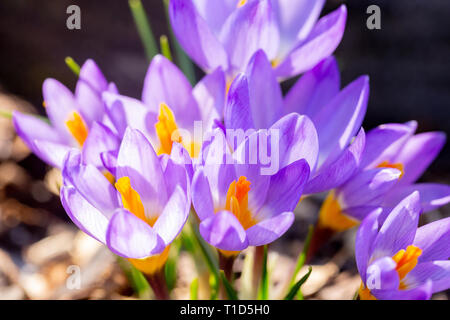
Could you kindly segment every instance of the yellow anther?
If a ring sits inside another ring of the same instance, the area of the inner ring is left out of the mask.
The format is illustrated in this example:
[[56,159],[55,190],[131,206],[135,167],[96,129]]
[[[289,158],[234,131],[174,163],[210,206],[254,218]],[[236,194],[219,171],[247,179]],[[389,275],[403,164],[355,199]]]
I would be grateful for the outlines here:
[[334,191],[331,191],[323,203],[319,213],[319,225],[323,227],[329,228],[336,231],[344,231],[349,229],[357,225],[358,223],[356,220],[350,217],[343,213],[339,203],[337,199],[335,198]]
[[402,249],[395,254],[392,258],[397,264],[396,269],[398,273],[400,280],[400,289],[407,289],[403,281],[402,281],[410,271],[414,269],[418,262],[418,259],[422,253],[422,250],[415,246],[411,245],[407,247],[406,251]]
[[226,207],[225,209],[232,212],[240,222],[244,229],[247,229],[256,224],[257,222],[252,216],[251,212],[248,208],[248,193],[250,190],[250,182],[242,175],[238,180],[231,183],[227,192],[226,203]]
[[158,150],[158,154],[164,154],[162,153],[170,154],[172,149],[173,142],[177,142],[181,143],[182,140],[180,135],[178,133],[178,129],[173,112],[165,103],[160,103],[160,112],[158,116],[158,121],[155,125],[156,132],[160,142],[160,149]]
[[82,147],[88,135],[88,129],[82,117],[78,112],[74,111],[75,112],[72,112],[71,116],[65,123],[69,131],[81,147]]
[[239,8],[245,5],[247,1],[248,0],[240,0],[237,5],[237,8]]

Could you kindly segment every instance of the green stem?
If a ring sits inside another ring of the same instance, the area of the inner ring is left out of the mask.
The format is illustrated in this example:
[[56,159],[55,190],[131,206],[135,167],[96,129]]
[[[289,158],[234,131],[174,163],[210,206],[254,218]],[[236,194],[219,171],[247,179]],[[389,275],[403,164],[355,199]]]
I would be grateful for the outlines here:
[[260,288],[258,296],[259,300],[267,300],[268,298],[269,285],[268,274],[267,264],[268,256],[268,248],[266,244],[263,248],[262,270],[261,275],[261,281]]
[[75,60],[71,57],[69,56],[65,58],[65,62],[66,64],[74,74],[78,77],[80,74],[80,72],[81,68],[79,64],[75,62]]
[[146,55],[149,61],[159,52],[156,41],[148,20],[147,15],[140,0],[129,0],[129,5],[140,37],[146,53]]
[[1,110],[0,111],[0,117],[6,118],[8,119],[12,119],[12,113],[11,111]]
[[304,265],[311,241],[312,235],[313,235],[314,227],[313,225],[310,225],[308,229],[308,233],[304,243],[303,249],[302,250],[298,257],[296,266],[293,274],[291,279],[290,286],[291,287],[296,283],[296,279],[298,274],[300,270]]
[[166,35],[162,35],[160,38],[160,45],[162,54],[169,60],[172,61],[172,56],[168,39]]

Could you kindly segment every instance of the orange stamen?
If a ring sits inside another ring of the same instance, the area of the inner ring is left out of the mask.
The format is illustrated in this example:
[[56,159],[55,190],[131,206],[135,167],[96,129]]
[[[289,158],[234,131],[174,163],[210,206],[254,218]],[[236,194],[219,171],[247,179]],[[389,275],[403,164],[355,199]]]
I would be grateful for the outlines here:
[[248,193],[250,190],[250,182],[243,176],[241,176],[236,183],[234,180],[230,185],[227,193],[226,202],[226,209],[232,212],[240,222],[244,229],[247,229],[256,224],[257,222],[252,216],[251,212],[248,208]]
[[155,125],[156,132],[160,142],[160,149],[158,150],[158,154],[164,154],[162,153],[170,154],[172,149],[172,145],[174,141],[181,143],[182,140],[180,135],[176,133],[178,129],[172,110],[164,103],[160,103],[160,112],[158,116],[158,121]]
[[247,1],[248,0],[240,0],[238,4],[237,3],[237,8],[239,8],[245,5]]
[[88,129],[83,119],[79,113],[75,111],[71,114],[71,116],[65,123],[69,131],[81,147],[82,147],[88,135]]
[[323,203],[319,213],[319,225],[323,227],[331,229],[337,231],[344,231],[349,229],[357,225],[358,223],[356,220],[344,214],[337,199],[335,198],[334,191],[331,191]]
[[403,280],[410,271],[414,269],[418,262],[418,259],[422,253],[422,250],[415,246],[411,245],[406,248],[406,251],[403,249],[397,252],[392,258],[397,264],[396,269],[398,273],[400,280],[400,289],[406,289],[406,286],[402,280]]

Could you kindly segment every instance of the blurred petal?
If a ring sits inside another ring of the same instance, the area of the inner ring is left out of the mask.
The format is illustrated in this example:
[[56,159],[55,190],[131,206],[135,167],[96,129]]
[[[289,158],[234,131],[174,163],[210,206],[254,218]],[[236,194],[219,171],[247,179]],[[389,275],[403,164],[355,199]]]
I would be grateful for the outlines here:
[[76,87],[75,94],[76,99],[79,104],[81,111],[88,126],[90,126],[93,121],[102,121],[105,111],[101,95],[102,92],[108,90],[108,84],[103,74],[97,65],[93,60],[89,59],[82,65]]
[[450,288],[450,261],[446,260],[447,261],[432,261],[423,263],[419,263],[414,269],[407,274],[403,281],[407,287],[415,287],[424,283],[428,280],[432,280],[432,292],[435,293],[446,290]]
[[190,203],[187,196],[185,191],[179,186],[177,186],[172,194],[169,199],[163,211],[157,220],[153,227],[153,228],[163,240],[166,246],[170,244],[181,231],[189,215]]
[[393,207],[402,199],[406,196],[414,191],[419,191],[420,195],[422,209],[424,213],[434,210],[440,207],[445,205],[450,202],[450,186],[442,184],[428,183],[422,183],[418,184],[414,184],[405,186],[398,186],[388,194],[384,201],[384,205]]
[[372,259],[376,259],[385,256],[394,256],[399,250],[403,249],[412,244],[416,233],[420,211],[420,198],[418,192],[414,192],[399,203],[391,212],[381,227],[374,243],[373,250]]
[[322,166],[317,174],[310,180],[305,188],[305,194],[318,193],[338,187],[347,181],[356,171],[359,167],[361,157],[364,150],[365,142],[365,136],[364,131],[362,128],[358,134],[358,135],[352,143],[341,155],[336,161],[327,166]]
[[55,143],[43,140],[35,140],[33,149],[40,158],[49,164],[55,167],[59,168],[63,168],[64,159],[67,154],[71,149],[69,146],[57,143]]
[[378,299],[383,300],[427,300],[431,298],[432,292],[432,283],[433,282],[429,281],[424,284],[420,286],[413,289],[407,290],[372,290],[372,294]]
[[291,226],[293,222],[295,217],[293,212],[284,212],[272,217],[264,220],[260,222],[246,230],[248,239],[249,245],[254,246],[260,246],[271,243],[281,237]]
[[279,78],[285,78],[297,75],[310,69],[315,66],[318,62],[331,55],[337,47],[342,39],[345,27],[347,15],[347,8],[343,5],[338,9],[319,20],[305,40],[300,42],[275,69],[276,73]]
[[197,83],[192,92],[199,106],[199,110],[201,114],[201,118],[203,122],[203,130],[210,130],[214,124],[214,120],[222,121],[224,109],[225,101],[226,80],[225,75],[221,68],[217,68],[214,72],[203,77],[202,80]]
[[372,251],[372,246],[377,235],[379,226],[378,223],[378,218],[380,214],[382,209],[376,209],[369,214],[362,222],[357,232],[355,243],[355,256],[358,270],[361,277],[363,283],[366,283],[367,280],[366,275],[369,259],[371,255]]
[[425,225],[417,229],[413,244],[422,250],[422,254],[419,258],[420,263],[435,260],[446,260],[450,258],[450,217],[448,217]]
[[225,70],[229,69],[227,55],[222,45],[215,36],[205,20],[199,15],[191,1],[192,0],[171,0],[169,4],[169,13],[172,28],[178,40],[183,48],[188,54],[199,66],[207,71],[213,70],[220,66]]
[[128,211],[123,209],[118,209],[114,214],[109,224],[106,236],[107,245],[112,252],[126,258],[133,258],[138,259],[161,253],[165,247],[163,240],[159,236],[149,225]]
[[192,184],[192,201],[193,205],[198,217],[201,221],[213,215],[214,215],[214,205],[208,180],[204,174],[203,169],[200,168],[195,172]]
[[412,136],[406,143],[399,153],[392,161],[394,163],[402,163],[404,166],[404,176],[402,177],[401,184],[405,185],[416,181],[423,173],[437,156],[444,145],[446,140],[446,135],[441,132],[426,132],[428,133],[423,133]]
[[280,46],[281,52],[280,56],[282,57],[291,50],[293,45],[298,41],[306,38],[313,28],[317,20],[326,0],[318,0],[314,1],[308,0],[272,0],[272,4],[277,14],[281,40]]
[[224,121],[226,129],[240,129],[244,130],[255,128],[252,111],[250,103],[250,95],[247,77],[243,74],[239,74],[231,84],[228,94],[225,108]]
[[83,146],[82,153],[82,157],[83,163],[87,163],[92,164],[98,168],[103,167],[103,163],[101,157],[101,153],[111,151],[117,151],[120,145],[120,141],[118,137],[108,128],[102,124],[98,122],[94,122],[91,128],[88,136]]
[[367,107],[369,92],[369,80],[367,76],[362,76],[350,84],[345,88],[330,102],[325,106],[313,121],[316,127],[319,139],[320,150],[319,159],[319,166],[324,163],[329,163],[335,160],[343,149],[345,149],[351,140],[360,129]]
[[239,0],[192,0],[198,12],[207,23],[216,36],[220,34],[220,31],[224,23],[230,14],[237,8]]
[[325,106],[339,93],[340,85],[340,75],[337,63],[334,57],[331,56],[323,60],[315,67],[311,70],[305,73],[292,87],[285,96],[284,105],[285,113],[296,112],[300,114],[305,115],[313,119],[321,110]]
[[62,205],[71,219],[79,228],[90,236],[103,243],[104,245],[106,242],[106,232],[109,221],[108,218],[93,206],[77,192],[75,188],[71,186],[63,186],[60,191]]
[[258,50],[252,57],[247,67],[246,73],[248,78],[250,104],[255,127],[256,129],[264,128],[268,128],[281,118],[283,109],[283,99],[280,85],[279,85],[272,68],[271,64],[263,50]]
[[226,21],[222,29],[220,39],[226,49],[232,67],[238,70],[242,70],[245,68],[253,54],[260,49],[264,50],[270,60],[274,59],[278,50],[279,37],[276,19],[269,0],[262,0],[260,1],[250,1],[233,12]]
[[242,226],[235,216],[231,212],[225,211],[221,211],[202,221],[199,227],[200,233],[207,242],[218,249],[230,251],[240,251],[248,247],[248,241],[246,233]]
[[397,263],[390,257],[384,257],[379,259],[378,259],[369,265],[367,269],[367,277],[365,285],[372,291],[375,290],[395,290],[399,288],[400,282],[399,275],[396,269]]

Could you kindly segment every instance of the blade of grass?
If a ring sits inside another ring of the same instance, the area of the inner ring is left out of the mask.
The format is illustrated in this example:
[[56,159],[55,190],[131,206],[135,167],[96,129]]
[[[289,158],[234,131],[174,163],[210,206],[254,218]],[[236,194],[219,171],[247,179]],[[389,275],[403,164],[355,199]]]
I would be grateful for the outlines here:
[[66,64],[73,73],[78,77],[80,73],[81,68],[79,64],[76,62],[75,61],[72,57],[69,56],[65,58],[65,62]]
[[155,38],[148,20],[147,15],[142,4],[141,0],[129,0],[129,6],[131,10],[135,24],[137,29],[146,53],[146,55],[149,61],[159,52]]
[[169,60],[172,61],[172,56],[168,39],[166,35],[162,35],[160,38],[160,45],[162,54]]
[[220,277],[224,286],[225,290],[227,295],[230,300],[238,300],[238,297],[236,291],[227,279],[223,270],[220,270]]
[[292,287],[296,281],[297,276],[299,271],[300,271],[304,264],[306,259],[306,257],[314,230],[314,225],[309,225],[307,237],[306,237],[303,248],[301,252],[298,257],[296,267],[292,276],[290,284],[290,287]]
[[174,34],[171,26],[168,11],[169,0],[163,0],[165,7],[166,18],[168,23],[168,25],[170,32],[170,38],[173,44],[175,54],[178,64],[180,68],[186,76],[191,84],[191,85],[195,85],[196,81],[195,72],[194,66],[192,62],[181,47]]
[[117,256],[117,260],[119,265],[125,274],[129,282],[136,294],[140,299],[149,299],[150,295],[150,291],[151,289],[144,275],[124,258]]
[[258,295],[258,299],[261,300],[266,300],[268,299],[269,283],[267,266],[268,254],[268,249],[266,244],[264,247],[264,251],[262,265],[261,281]]
[[198,300],[198,278],[194,278],[190,285],[190,300]]
[[306,275],[304,276],[296,283],[291,288],[287,295],[285,296],[284,300],[293,300],[295,296],[296,296],[302,285],[306,282],[310,275],[312,271],[312,267],[310,266]]

